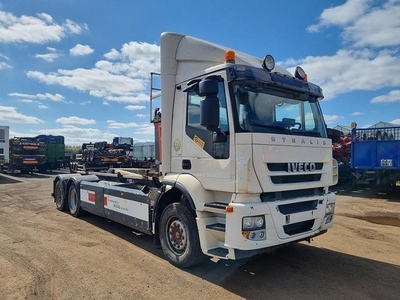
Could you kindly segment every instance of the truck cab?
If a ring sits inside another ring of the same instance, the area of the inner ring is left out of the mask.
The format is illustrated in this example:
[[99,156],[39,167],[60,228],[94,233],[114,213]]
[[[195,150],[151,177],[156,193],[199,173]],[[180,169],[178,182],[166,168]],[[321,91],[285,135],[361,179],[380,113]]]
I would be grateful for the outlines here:
[[305,73],[299,66],[293,75],[275,64],[273,57],[268,54],[263,60],[214,44],[180,34],[164,33],[161,38],[162,156],[163,184],[179,191],[194,210],[202,248],[204,253],[232,259],[249,256],[273,246],[300,240],[305,240],[322,233],[332,226],[335,196],[328,187],[337,183],[337,165],[332,156],[332,143],[328,136],[319,101],[323,98],[322,89],[308,81]]

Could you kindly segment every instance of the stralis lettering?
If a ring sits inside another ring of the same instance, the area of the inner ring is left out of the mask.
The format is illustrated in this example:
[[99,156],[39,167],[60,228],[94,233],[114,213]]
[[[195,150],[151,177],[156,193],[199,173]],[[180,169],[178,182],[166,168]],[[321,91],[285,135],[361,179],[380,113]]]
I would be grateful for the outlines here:
[[288,163],[287,166],[287,172],[310,172],[315,171],[316,167],[315,163]]
[[275,143],[277,142],[281,142],[287,144],[292,144],[311,145],[318,145],[316,146],[323,145],[323,146],[327,145],[326,141],[324,140],[320,141],[319,139],[308,139],[300,138],[282,137],[278,137],[272,136],[271,138],[271,142]]

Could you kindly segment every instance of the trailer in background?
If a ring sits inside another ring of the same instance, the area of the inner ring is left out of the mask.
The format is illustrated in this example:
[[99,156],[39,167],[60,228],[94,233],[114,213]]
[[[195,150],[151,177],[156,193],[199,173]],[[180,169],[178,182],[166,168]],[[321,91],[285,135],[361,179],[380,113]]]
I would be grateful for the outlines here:
[[15,171],[19,171],[22,173],[31,173],[36,170],[39,170],[45,162],[44,147],[44,143],[38,141],[37,137],[15,137],[10,139],[9,140],[9,159],[8,163],[4,163],[2,167],[2,171],[5,170],[9,173],[14,173]]
[[395,186],[397,181],[400,181],[400,126],[394,126],[392,127],[383,127],[360,129],[353,129],[351,135],[351,153],[350,166],[353,178],[353,184],[372,184],[380,186]]
[[39,135],[36,137],[38,141],[43,143],[44,147],[45,163],[39,167],[39,171],[43,172],[48,171],[56,170],[61,168],[65,166],[66,162],[65,155],[65,143],[64,136],[58,135],[59,136],[47,135]]

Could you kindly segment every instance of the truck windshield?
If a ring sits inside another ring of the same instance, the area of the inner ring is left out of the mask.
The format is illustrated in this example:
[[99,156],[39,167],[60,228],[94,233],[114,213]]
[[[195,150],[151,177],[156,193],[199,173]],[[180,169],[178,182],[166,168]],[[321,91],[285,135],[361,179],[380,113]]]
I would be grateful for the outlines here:
[[275,133],[293,135],[299,135],[321,137],[327,137],[325,125],[317,98],[311,95],[267,87],[264,83],[251,81],[238,81],[232,83],[231,89],[234,94],[234,99],[236,107],[239,129],[242,132]]

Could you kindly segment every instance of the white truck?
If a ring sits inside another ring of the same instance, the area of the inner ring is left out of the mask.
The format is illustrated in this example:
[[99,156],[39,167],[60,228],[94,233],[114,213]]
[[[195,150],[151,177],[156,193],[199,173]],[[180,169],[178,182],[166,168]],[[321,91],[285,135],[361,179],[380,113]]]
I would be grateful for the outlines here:
[[[53,182],[53,194],[57,209],[66,210],[78,218],[84,211],[104,217],[155,237],[155,242],[160,244],[166,257],[173,265],[183,268],[193,266],[206,256],[235,260],[263,253],[285,244],[307,240],[324,233],[332,226],[335,207],[335,194],[329,191],[329,187],[336,184],[338,179],[337,163],[332,157],[332,145],[319,103],[323,96],[321,88],[307,81],[307,74],[298,66],[294,75],[276,65],[272,56],[268,55],[262,60],[222,46],[185,35],[173,33],[162,33],[161,41],[161,111],[158,107],[153,120],[160,163],[157,170],[138,174],[121,170],[117,171],[119,183],[110,179],[104,180],[97,174],[59,174]],[[152,79],[150,102],[155,98]]]

